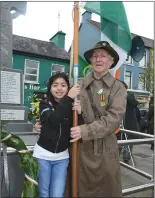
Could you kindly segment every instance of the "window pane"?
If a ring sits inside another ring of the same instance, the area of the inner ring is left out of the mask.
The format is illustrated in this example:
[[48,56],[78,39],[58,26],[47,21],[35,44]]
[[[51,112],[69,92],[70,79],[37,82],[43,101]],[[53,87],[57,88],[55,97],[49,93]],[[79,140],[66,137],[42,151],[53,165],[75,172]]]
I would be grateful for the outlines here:
[[54,75],[58,72],[53,70],[52,73],[52,75]]
[[126,76],[131,77],[131,72],[129,72],[127,71],[125,75]]
[[65,70],[65,69],[63,65],[53,64],[52,65],[52,75],[53,75],[58,72],[64,72]]
[[26,73],[29,74],[33,74],[37,75],[37,70],[36,69],[26,68]]
[[130,78],[128,77],[127,76],[125,82],[130,90],[131,87]]
[[146,66],[146,53],[145,51],[143,58],[142,58],[140,62],[139,60],[139,66],[144,67]]
[[138,86],[139,90],[145,90],[145,83],[144,74],[139,74],[139,82]]
[[145,64],[145,57],[143,57],[141,61],[139,63],[140,66],[144,66]]
[[125,76],[125,80],[124,80],[128,87],[128,89],[131,89],[131,72],[127,71],[126,70]]
[[139,90],[144,90],[144,84],[141,82],[139,82]]
[[38,63],[37,61],[27,60],[26,61],[26,67],[35,68],[37,69],[39,64]]
[[128,56],[126,62],[128,64],[132,64],[132,60],[131,56]]
[[32,75],[25,75],[25,80],[28,81],[32,81],[36,82],[37,80],[37,76],[32,76],[34,75],[30,76]]

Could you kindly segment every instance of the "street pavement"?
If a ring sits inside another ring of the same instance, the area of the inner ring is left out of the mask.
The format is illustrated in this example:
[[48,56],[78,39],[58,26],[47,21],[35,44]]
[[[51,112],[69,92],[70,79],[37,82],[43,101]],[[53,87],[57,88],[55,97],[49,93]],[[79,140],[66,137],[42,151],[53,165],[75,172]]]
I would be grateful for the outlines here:
[[[150,149],[150,144],[144,144],[142,145],[134,145],[133,150],[133,156],[135,163],[135,168],[139,169],[143,171],[152,175],[153,175],[153,153],[155,152]],[[122,179],[122,183],[123,189],[125,189],[133,187],[150,183],[152,183],[152,181],[136,173],[131,170],[129,170],[125,167],[123,167],[121,166]],[[153,194],[154,194],[153,190],[146,190],[141,192],[140,192],[129,195],[123,196],[126,197],[154,197]],[[130,159],[129,165],[133,166],[133,165]],[[122,155],[121,153],[120,159],[122,162]]]

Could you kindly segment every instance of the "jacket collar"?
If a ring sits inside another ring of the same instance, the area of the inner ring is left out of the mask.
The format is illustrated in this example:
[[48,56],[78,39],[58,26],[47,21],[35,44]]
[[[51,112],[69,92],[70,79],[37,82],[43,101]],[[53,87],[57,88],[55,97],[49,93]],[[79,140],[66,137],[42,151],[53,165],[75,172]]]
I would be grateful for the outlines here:
[[[101,78],[99,79],[101,80],[109,87],[111,87],[113,84],[115,80],[113,76],[108,72]],[[94,76],[94,72],[90,72],[87,76],[84,77],[84,88],[86,88],[95,80]]]

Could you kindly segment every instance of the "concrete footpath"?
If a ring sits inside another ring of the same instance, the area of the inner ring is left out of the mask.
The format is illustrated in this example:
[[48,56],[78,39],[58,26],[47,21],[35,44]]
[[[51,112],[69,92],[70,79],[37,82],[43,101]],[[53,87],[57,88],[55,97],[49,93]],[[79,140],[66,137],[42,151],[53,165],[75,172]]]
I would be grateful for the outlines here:
[[[154,152],[150,149],[150,145],[148,144],[144,144],[146,145],[134,145],[133,150],[133,156],[135,163],[135,168],[139,169],[149,174],[153,175],[153,154]],[[147,184],[152,182],[152,181],[124,167],[121,166],[122,180],[123,189],[125,189],[141,185]],[[140,192],[129,195],[123,196],[126,197],[147,197],[152,198],[154,197],[154,193],[153,190],[147,190]],[[129,165],[133,166],[131,161],[130,159]],[[120,159],[122,162],[122,155],[121,153]]]

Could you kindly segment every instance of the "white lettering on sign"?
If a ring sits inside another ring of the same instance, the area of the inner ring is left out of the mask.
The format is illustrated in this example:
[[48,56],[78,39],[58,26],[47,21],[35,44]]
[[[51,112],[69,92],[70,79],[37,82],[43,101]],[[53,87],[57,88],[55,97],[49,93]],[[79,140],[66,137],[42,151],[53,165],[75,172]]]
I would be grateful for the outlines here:
[[28,85],[24,85],[24,89],[36,90],[39,91],[40,87],[40,86],[35,85],[31,84],[30,83],[28,87]]
[[21,100],[21,95],[20,90],[21,86],[20,81],[20,73],[13,72],[7,71],[1,71],[1,103],[19,104],[20,104]]
[[20,110],[6,109],[1,109],[1,120],[24,120],[24,115],[25,111],[24,110]]

